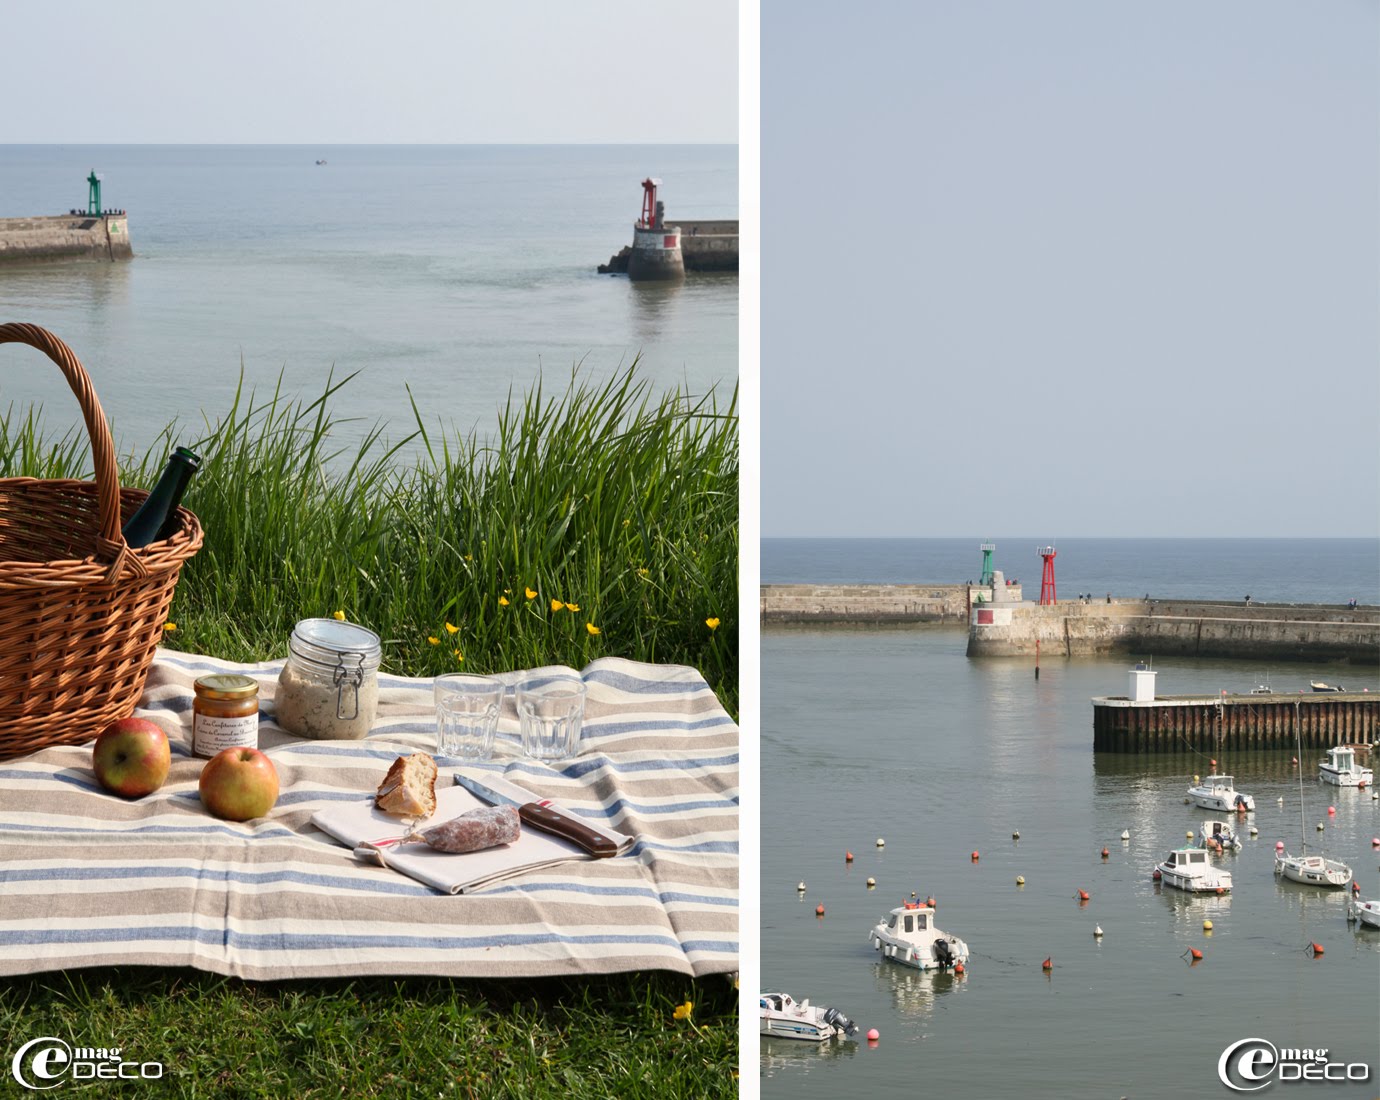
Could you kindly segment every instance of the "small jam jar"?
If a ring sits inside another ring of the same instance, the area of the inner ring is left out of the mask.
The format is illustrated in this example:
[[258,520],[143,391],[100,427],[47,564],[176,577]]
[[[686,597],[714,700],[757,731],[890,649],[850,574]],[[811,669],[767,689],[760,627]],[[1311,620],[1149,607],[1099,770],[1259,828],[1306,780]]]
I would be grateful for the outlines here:
[[194,682],[193,721],[193,753],[208,759],[226,748],[258,747],[258,683],[250,677],[234,674],[215,674],[200,677]]
[[368,735],[376,716],[378,696],[377,672],[381,657],[381,641],[375,633],[361,626],[332,619],[317,618],[298,621],[289,640],[289,656],[281,672],[275,696],[277,724],[288,733],[311,739],[361,739]]

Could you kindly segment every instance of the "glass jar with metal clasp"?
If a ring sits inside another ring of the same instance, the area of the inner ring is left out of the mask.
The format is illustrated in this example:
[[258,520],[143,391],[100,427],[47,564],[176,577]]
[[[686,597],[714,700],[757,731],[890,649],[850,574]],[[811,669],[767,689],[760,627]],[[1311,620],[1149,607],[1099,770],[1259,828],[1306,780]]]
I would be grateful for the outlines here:
[[289,640],[289,655],[279,677],[275,699],[277,724],[288,733],[311,739],[361,739],[369,734],[376,715],[378,696],[377,672],[382,654],[379,636],[362,626],[333,619],[316,618],[298,621]]

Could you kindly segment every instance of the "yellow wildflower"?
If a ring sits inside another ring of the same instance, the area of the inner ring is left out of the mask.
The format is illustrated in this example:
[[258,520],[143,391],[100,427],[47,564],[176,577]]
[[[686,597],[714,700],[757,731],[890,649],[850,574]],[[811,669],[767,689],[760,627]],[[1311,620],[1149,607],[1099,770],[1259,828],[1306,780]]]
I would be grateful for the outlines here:
[[637,570],[638,576],[646,578],[649,574],[649,568],[643,567]]
[[622,522],[622,526],[626,528],[630,525],[630,519],[625,518]]
[[464,661],[464,657],[462,653],[459,649],[454,649],[453,653],[461,663]]
[[586,631],[592,636],[601,634],[601,629],[590,622],[586,622]]
[[528,600],[530,600],[536,597],[538,593],[534,590],[530,588],[525,588],[525,595]]
[[577,612],[581,609],[578,604],[570,603],[564,603],[565,609],[571,612]]
[[473,562],[473,555],[471,554],[464,555],[464,560],[467,562]]
[[440,641],[438,637],[432,636],[428,636],[427,639],[428,643],[432,645],[439,645]]
[[560,610],[563,606],[563,602],[561,600],[553,598],[551,601],[551,608],[552,612]]
[[163,626],[163,631],[166,633],[171,633],[177,631],[177,625],[172,622],[166,622]]
[[712,617],[705,620],[706,626],[712,631],[717,629],[718,625],[720,625],[720,619],[717,617]]
[[693,1008],[693,1003],[687,999],[682,1005],[676,1006],[673,1012],[673,1018],[677,1020],[689,1019]]
[[338,621],[344,621],[346,617],[343,610],[337,610],[332,613],[333,618]]
[[446,632],[453,635],[458,632],[459,628],[448,621],[444,623]]
[[509,606],[510,601],[508,600],[506,596],[500,596],[498,602],[500,606]]

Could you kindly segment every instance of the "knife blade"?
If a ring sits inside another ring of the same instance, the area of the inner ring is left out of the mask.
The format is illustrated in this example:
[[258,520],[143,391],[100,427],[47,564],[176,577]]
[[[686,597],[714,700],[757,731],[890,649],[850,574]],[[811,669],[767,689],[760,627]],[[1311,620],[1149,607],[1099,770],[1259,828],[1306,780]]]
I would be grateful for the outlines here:
[[456,772],[455,781],[477,796],[493,805],[511,805],[516,807],[521,820],[531,826],[570,841],[595,858],[607,858],[616,855],[618,846],[612,839],[592,829],[581,822],[553,807],[550,800],[534,799],[524,802],[519,798],[501,792],[472,777]]

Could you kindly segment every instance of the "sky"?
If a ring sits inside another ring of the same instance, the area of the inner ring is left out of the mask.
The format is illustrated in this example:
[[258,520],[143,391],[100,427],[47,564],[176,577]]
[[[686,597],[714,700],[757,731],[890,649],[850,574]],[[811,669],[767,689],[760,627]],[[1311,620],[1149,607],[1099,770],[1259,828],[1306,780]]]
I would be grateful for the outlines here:
[[761,0],[761,534],[769,536],[980,537],[991,530],[1046,532],[1043,537],[1376,536],[1380,496],[1380,6],[1364,0],[1305,5],[1286,0],[1098,4],[1079,0],[872,3]]
[[5,5],[5,57],[0,76],[0,144],[59,143],[163,144],[582,143],[735,143],[738,138],[738,4],[732,0],[601,0],[589,4],[548,0],[403,0],[390,4],[357,0],[247,0],[215,5],[153,0],[114,6],[106,0],[23,0]]

